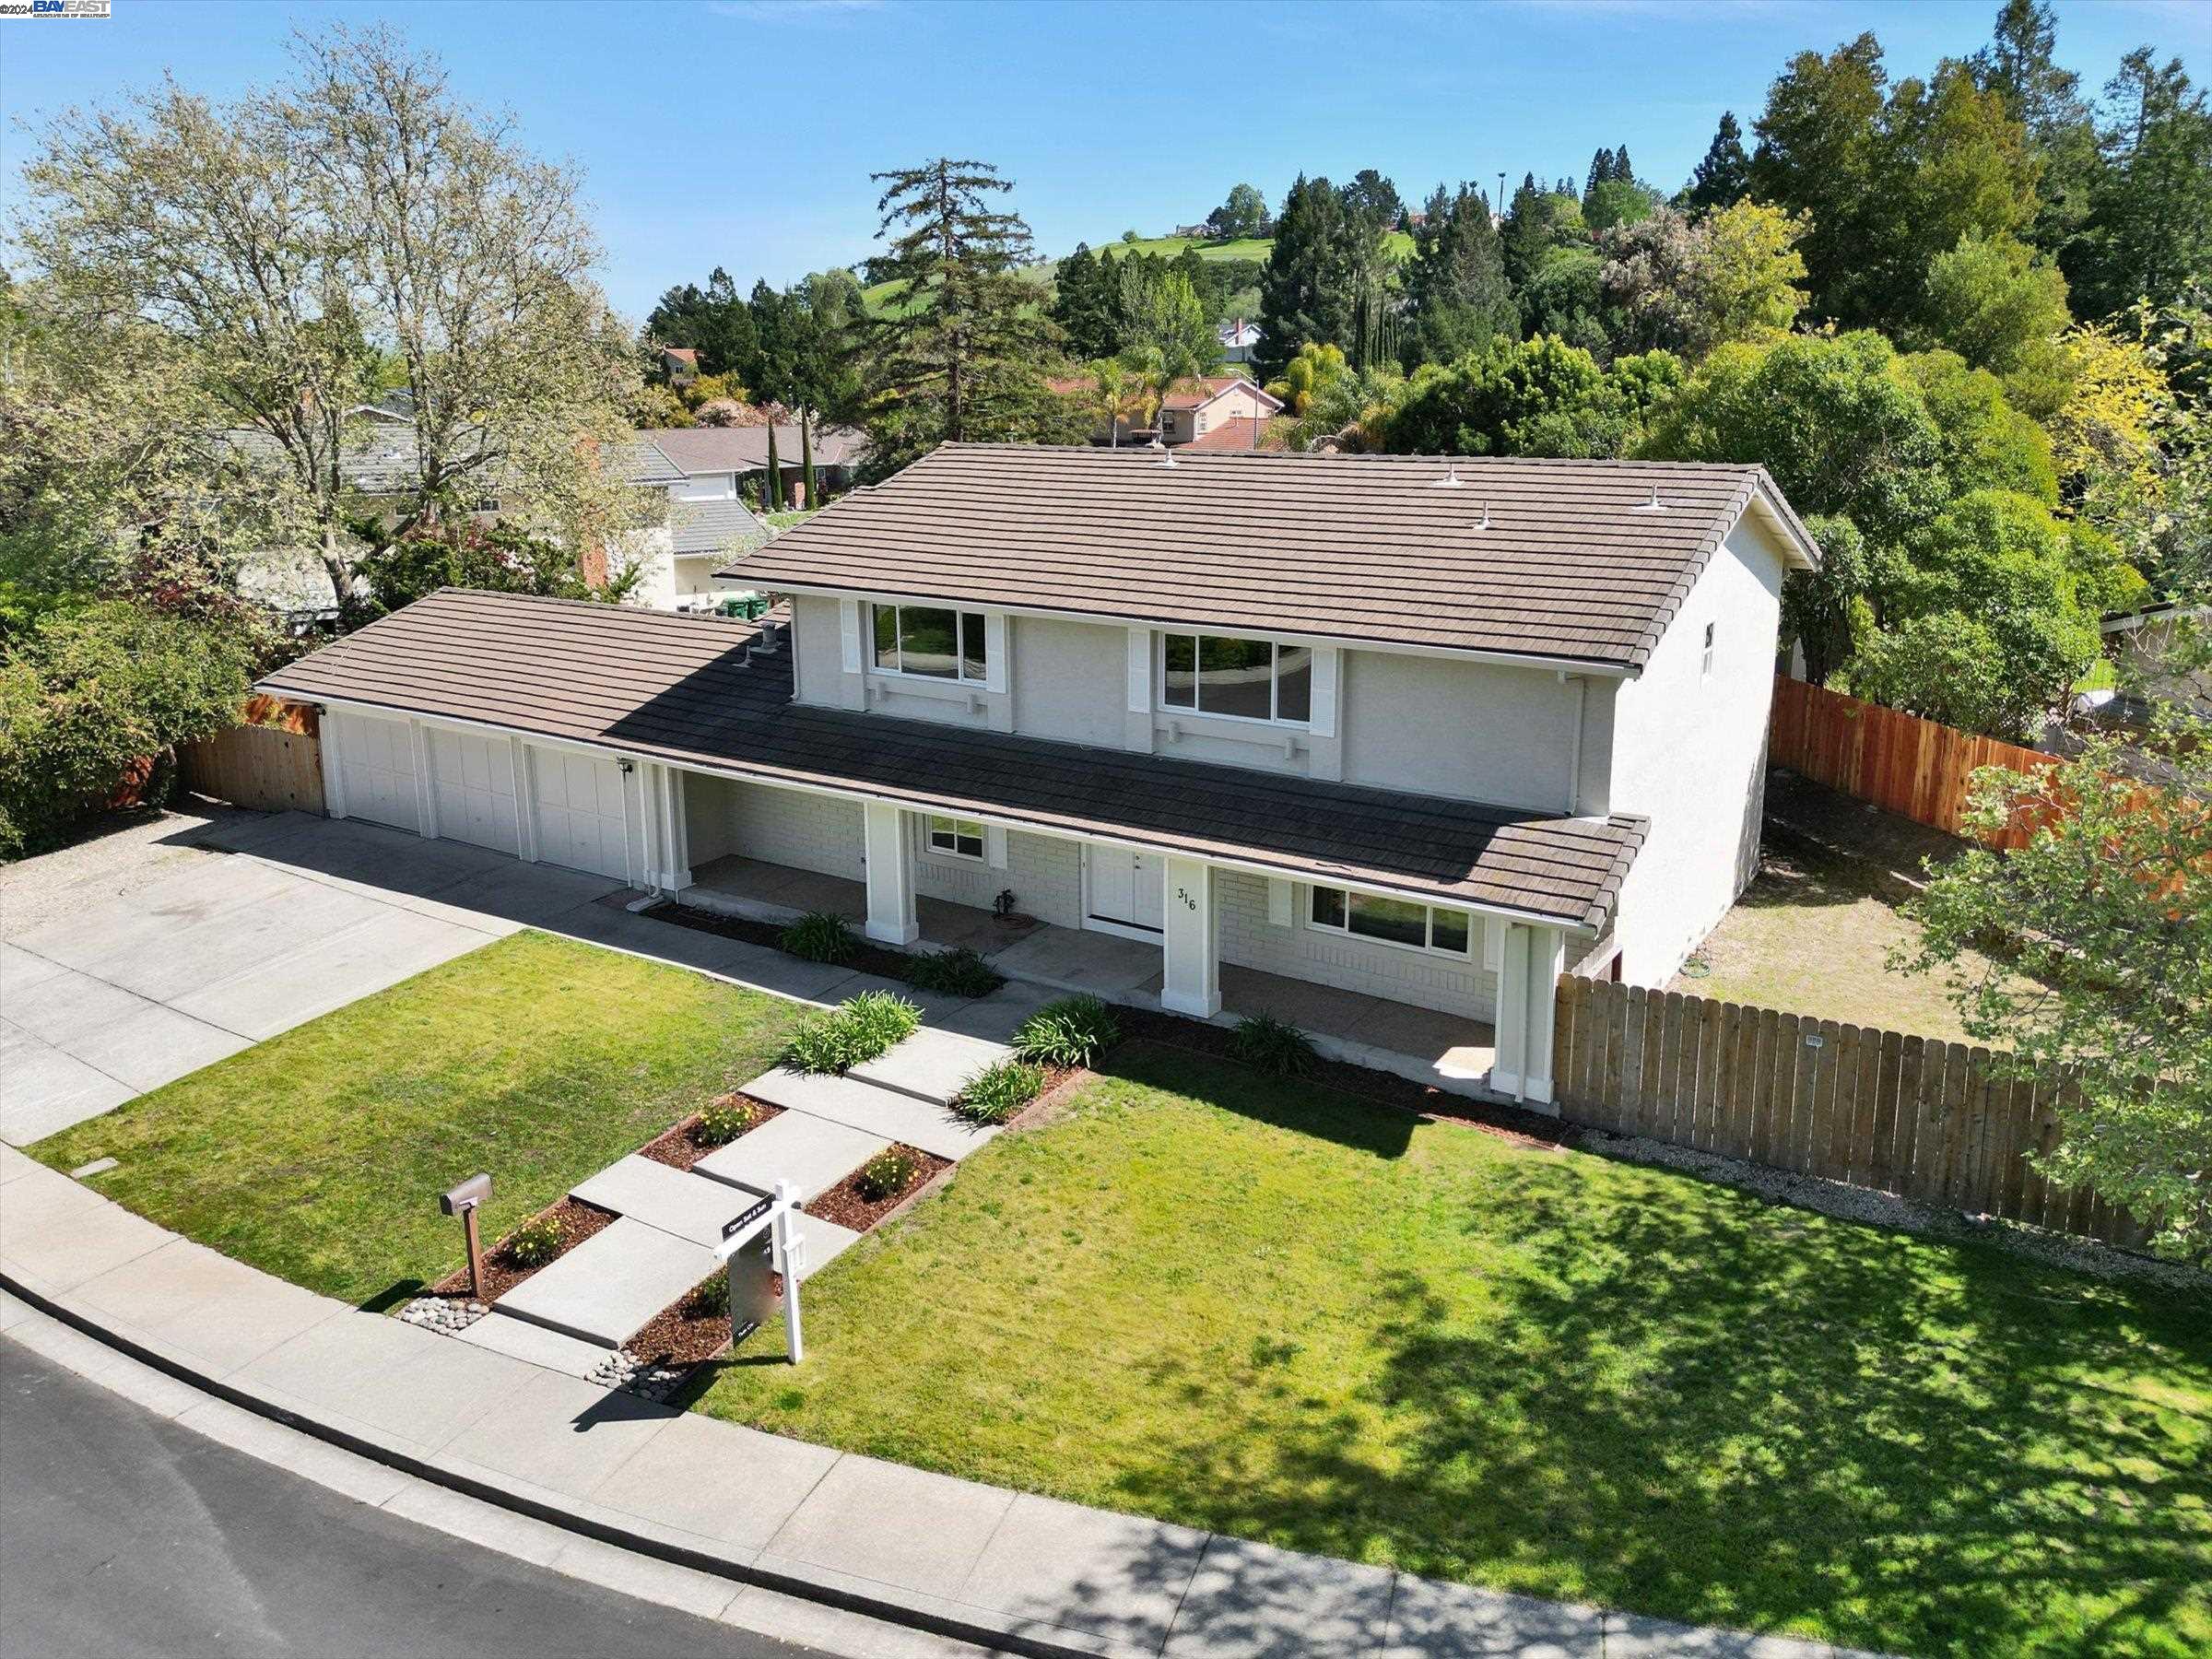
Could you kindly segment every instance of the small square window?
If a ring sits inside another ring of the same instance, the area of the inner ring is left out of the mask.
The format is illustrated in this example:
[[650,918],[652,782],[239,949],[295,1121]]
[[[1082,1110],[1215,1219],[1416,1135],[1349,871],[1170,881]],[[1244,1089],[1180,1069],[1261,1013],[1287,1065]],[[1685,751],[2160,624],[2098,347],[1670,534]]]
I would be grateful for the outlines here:
[[1341,930],[1345,925],[1346,892],[1333,888],[1315,887],[1311,889],[1311,918],[1314,925]]
[[927,834],[930,851],[947,855],[980,860],[985,856],[983,830],[981,822],[933,815],[928,820]]
[[1464,956],[1469,954],[1471,918],[1467,913],[1436,908],[1430,912],[1430,948],[1439,952]]

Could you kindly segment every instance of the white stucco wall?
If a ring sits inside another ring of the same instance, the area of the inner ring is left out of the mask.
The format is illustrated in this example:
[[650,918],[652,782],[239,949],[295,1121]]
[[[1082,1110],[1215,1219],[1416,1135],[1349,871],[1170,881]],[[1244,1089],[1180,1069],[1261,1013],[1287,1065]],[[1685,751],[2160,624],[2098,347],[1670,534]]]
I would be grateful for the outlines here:
[[[1773,536],[1747,514],[1707,566],[1639,678],[1622,685],[1615,700],[1610,809],[1649,817],[1652,829],[1622,889],[1618,911],[1623,979],[1633,984],[1661,984],[1721,919],[1757,870],[1766,745],[1776,651],[1784,552]],[[1714,666],[1709,678],[1700,673],[1706,623],[1716,624]]]
[[[1356,650],[1345,652],[1343,776],[1348,782],[1497,804],[1557,811],[1601,812],[1612,735],[1614,680],[1579,677],[1561,680],[1556,671],[1511,665]],[[1572,778],[1578,721],[1582,727],[1580,782]]]
[[1116,749],[1124,746],[1127,629],[1121,626],[1017,616],[1009,619],[1013,730],[1025,735]]
[[1267,880],[1254,876],[1222,870],[1216,877],[1221,959],[1224,962],[1486,1021],[1495,1016],[1495,976],[1480,969],[1485,945],[1480,929],[1496,924],[1477,917],[1471,963],[1460,966],[1444,958],[1313,929],[1306,924],[1309,891],[1303,884],[1292,884],[1291,920],[1287,926],[1268,922]]

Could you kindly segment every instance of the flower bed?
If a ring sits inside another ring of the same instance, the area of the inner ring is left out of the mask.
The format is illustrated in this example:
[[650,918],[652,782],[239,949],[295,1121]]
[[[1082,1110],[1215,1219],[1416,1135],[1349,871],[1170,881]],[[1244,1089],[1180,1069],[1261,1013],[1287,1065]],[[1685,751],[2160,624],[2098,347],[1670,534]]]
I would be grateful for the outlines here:
[[952,1167],[952,1160],[900,1144],[889,1149],[909,1160],[914,1166],[912,1174],[894,1189],[869,1195],[862,1171],[854,1171],[832,1187],[824,1190],[802,1206],[803,1213],[859,1232],[866,1232]]
[[[524,1267],[510,1255],[505,1237],[484,1252],[486,1302],[494,1300],[593,1236],[618,1218],[614,1213],[569,1196],[529,1220],[549,1218],[559,1223],[562,1238],[557,1250],[547,1257]],[[426,1294],[442,1298],[470,1298],[474,1294],[468,1271],[465,1266],[435,1284]]]
[[[705,1157],[730,1142],[704,1138],[701,1133],[702,1113],[695,1113],[667,1130],[639,1150],[641,1156],[678,1170],[689,1171]],[[723,1100],[740,1099],[750,1104],[757,1114],[743,1134],[749,1134],[782,1113],[783,1108],[741,1095],[724,1096]]]

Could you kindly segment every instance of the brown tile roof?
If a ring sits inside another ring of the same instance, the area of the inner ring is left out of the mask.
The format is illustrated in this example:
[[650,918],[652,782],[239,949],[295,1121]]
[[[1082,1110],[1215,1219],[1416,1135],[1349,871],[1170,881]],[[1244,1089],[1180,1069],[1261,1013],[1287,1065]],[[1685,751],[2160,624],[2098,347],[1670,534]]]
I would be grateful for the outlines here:
[[263,688],[300,700],[331,700],[472,721],[751,777],[848,788],[919,806],[982,813],[1021,824],[1234,859],[1299,877],[1359,881],[1444,900],[1510,909],[1599,931],[1643,835],[1642,818],[1572,818],[792,703],[790,653],[748,660],[757,629],[750,624],[576,601],[444,589],[266,676]]
[[1231,453],[1179,448],[1170,466],[1153,451],[954,443],[936,450],[872,490],[856,491],[726,572],[754,586],[919,597],[1186,627],[1213,627],[1640,667],[1736,517],[1757,499],[1809,565],[1817,553],[1761,467],[1693,464]]
[[[760,469],[766,465],[769,427],[747,427],[641,429],[636,436],[658,447],[686,476]],[[865,451],[865,435],[853,429],[824,425],[815,428],[815,459],[818,466],[853,465]],[[781,423],[775,427],[779,465],[788,471],[796,471],[802,457],[802,434],[796,423]]]
[[[1250,451],[1267,448],[1280,441],[1281,433],[1270,431],[1278,422],[1267,418],[1231,417],[1224,419],[1179,448],[1181,453],[1192,451]],[[1294,423],[1281,422],[1284,429]]]

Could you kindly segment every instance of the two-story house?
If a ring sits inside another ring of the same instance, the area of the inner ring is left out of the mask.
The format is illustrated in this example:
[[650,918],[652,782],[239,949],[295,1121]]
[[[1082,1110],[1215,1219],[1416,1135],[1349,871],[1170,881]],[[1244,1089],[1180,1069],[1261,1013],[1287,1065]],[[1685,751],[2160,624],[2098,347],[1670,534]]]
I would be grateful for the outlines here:
[[986,909],[1002,894],[1045,925],[1157,953],[1158,1004],[1199,1018],[1221,1011],[1223,965],[1455,1017],[1491,1038],[1490,1086],[1538,1103],[1550,1099],[1553,982],[1569,967],[1659,983],[1726,911],[1753,872],[1782,581],[1818,553],[1761,468],[1733,466],[949,445],[775,539],[727,574],[790,599],[789,640],[767,641],[750,625],[449,590],[270,675],[265,688],[321,704],[331,810],[472,841],[680,895],[713,860],[855,883],[872,938],[915,943],[921,898]]

